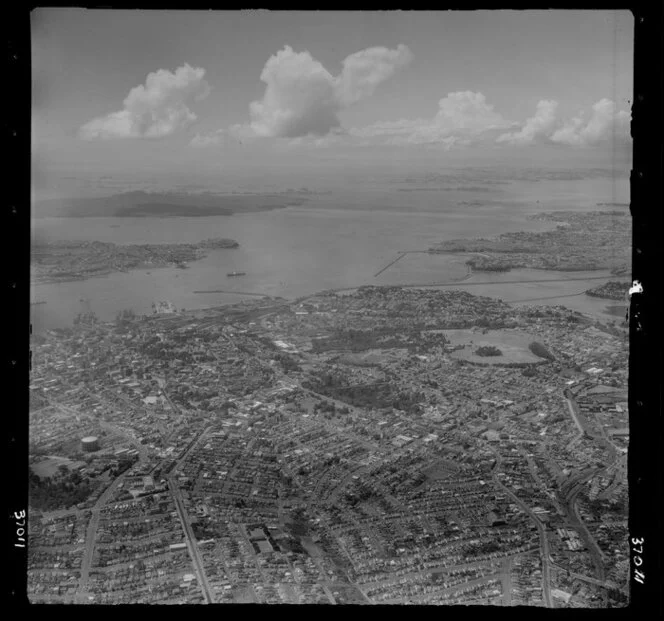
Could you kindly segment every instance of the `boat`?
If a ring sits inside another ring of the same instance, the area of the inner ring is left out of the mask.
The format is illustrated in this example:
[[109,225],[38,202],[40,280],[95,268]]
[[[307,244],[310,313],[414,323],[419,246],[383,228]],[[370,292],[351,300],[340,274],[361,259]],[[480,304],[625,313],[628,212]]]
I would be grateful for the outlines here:
[[35,305],[46,304],[46,301],[35,301],[30,303],[31,305]]
[[236,271],[232,272],[227,273],[227,277],[236,277],[246,275],[246,272]]

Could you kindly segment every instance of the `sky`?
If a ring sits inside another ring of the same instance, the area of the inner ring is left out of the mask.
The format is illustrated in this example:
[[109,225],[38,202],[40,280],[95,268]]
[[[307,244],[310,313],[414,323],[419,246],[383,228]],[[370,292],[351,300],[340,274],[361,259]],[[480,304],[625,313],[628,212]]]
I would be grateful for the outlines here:
[[166,174],[261,175],[261,171],[335,169],[351,166],[359,170],[501,164],[546,166],[629,167],[631,149],[629,126],[633,84],[633,16],[627,11],[285,12],[163,11],[127,11],[48,8],[32,12],[33,134],[33,172],[38,181],[65,174],[81,175]]

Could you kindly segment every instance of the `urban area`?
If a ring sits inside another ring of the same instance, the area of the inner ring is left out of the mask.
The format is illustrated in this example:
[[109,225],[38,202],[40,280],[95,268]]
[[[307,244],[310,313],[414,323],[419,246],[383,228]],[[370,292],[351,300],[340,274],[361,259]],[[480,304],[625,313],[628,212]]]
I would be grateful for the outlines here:
[[563,307],[516,306],[461,291],[367,286],[348,292],[326,292],[289,302],[271,299],[195,311],[176,311],[172,305],[160,305],[151,316],[120,312],[115,322],[101,323],[92,312],[81,315],[73,327],[32,336],[28,598],[34,603],[96,603],[472,604],[560,608],[619,607],[628,603],[627,492],[627,332],[618,322],[604,323]]

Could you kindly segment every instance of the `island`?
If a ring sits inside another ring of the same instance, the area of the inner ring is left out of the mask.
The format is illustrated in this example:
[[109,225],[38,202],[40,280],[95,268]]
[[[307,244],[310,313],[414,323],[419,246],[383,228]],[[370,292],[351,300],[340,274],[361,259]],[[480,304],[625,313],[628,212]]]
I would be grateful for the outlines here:
[[288,192],[227,194],[215,194],[208,192],[156,192],[136,191],[126,192],[105,196],[48,199],[35,201],[32,206],[32,218],[60,217],[193,217],[224,216],[239,213],[250,213],[301,205],[307,200],[306,196],[312,192],[305,194],[301,189]]
[[465,262],[475,271],[508,271],[515,268],[528,268],[565,271],[585,271],[603,269],[609,270],[615,275],[624,276],[630,274],[631,246],[631,218],[629,212],[615,210],[586,212],[563,211],[531,215],[529,219],[558,223],[555,229],[543,232],[524,232],[506,233],[490,239],[463,239],[444,241],[429,249],[430,253],[468,253],[475,254]]
[[240,243],[232,239],[214,238],[194,244],[142,244],[122,245],[97,241],[63,241],[53,242],[35,241],[31,248],[31,274],[33,282],[38,283],[70,281],[105,275],[118,271],[173,266],[185,268],[189,262],[203,258],[212,250],[238,248]]

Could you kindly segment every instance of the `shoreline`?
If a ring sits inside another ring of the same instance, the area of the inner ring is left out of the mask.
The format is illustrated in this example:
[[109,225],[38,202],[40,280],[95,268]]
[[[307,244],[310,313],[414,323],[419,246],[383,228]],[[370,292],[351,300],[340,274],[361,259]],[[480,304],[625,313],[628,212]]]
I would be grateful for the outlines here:
[[[603,269],[610,270],[614,276],[619,277],[630,273],[631,215],[620,211],[603,211],[578,212],[566,210],[559,210],[530,215],[526,219],[553,223],[555,228],[542,232],[531,232],[521,231],[505,233],[489,238],[466,238],[442,241],[428,249],[431,254],[467,253],[476,255],[465,262],[476,272],[508,272],[514,269],[538,269],[570,272],[599,270]],[[611,247],[606,243],[607,238],[612,241]]]
[[[406,282],[391,284],[376,284],[371,280],[357,285],[337,287],[312,291],[303,296],[297,297],[276,296],[282,298],[285,304],[295,304],[307,299],[328,293],[349,292],[363,287],[400,288],[445,288],[456,287],[471,292],[473,287],[512,285],[535,283],[578,281],[595,281],[617,279],[611,272],[611,266],[586,265],[519,265],[504,271],[533,270],[537,277],[524,279],[514,278],[501,279],[497,270],[483,270],[475,268],[465,260],[466,274],[456,279],[436,282]],[[188,261],[168,261],[159,264],[142,262],[121,270],[110,267],[93,274],[69,274],[63,278],[52,275],[35,275],[31,277],[31,286],[55,285],[80,282],[96,278],[107,277],[117,272],[125,272],[177,267],[184,267]],[[408,254],[422,254],[430,256],[446,255],[444,261],[448,261],[451,254],[471,259],[492,258],[485,248],[432,249],[428,248],[396,251],[393,259],[382,266],[373,278],[384,272]],[[202,306],[195,302],[190,306],[191,300],[177,303],[188,307],[186,311],[197,311],[213,308],[222,308],[236,304],[237,297],[261,297],[268,299],[274,297],[274,293],[269,294],[259,291],[234,291],[216,287],[202,288],[199,284],[192,293],[220,293],[233,296],[234,300],[219,303],[215,301],[213,306]],[[532,219],[549,221],[553,226],[558,222],[564,222],[569,218],[579,217],[576,212],[558,210],[541,214],[529,214],[524,216],[524,222]],[[552,295],[547,291],[536,292],[524,299],[522,303],[550,299],[580,297],[585,295],[586,291],[570,293],[563,290],[559,295]],[[543,233],[524,233],[519,224],[515,224],[515,231],[498,237],[516,238],[517,243],[523,243],[523,236],[540,235],[557,235],[569,227],[559,227]],[[203,258],[208,254],[199,247],[204,243],[173,245],[183,247],[196,247],[198,256],[188,258],[192,262]],[[446,241],[441,244],[472,244],[490,241],[475,238]],[[156,244],[150,245],[136,244],[132,246],[160,247],[162,250],[169,245]],[[599,316],[611,314],[604,309],[592,313]],[[605,215],[615,218],[617,213],[604,211]],[[520,304],[522,300],[509,300],[508,304]],[[487,297],[499,298],[493,290]],[[612,300],[595,297],[597,301],[601,300],[610,303]],[[36,293],[34,297],[42,299],[42,295]],[[583,271],[586,275],[580,276]],[[161,295],[168,296],[167,292]],[[587,234],[593,234],[592,230]]]
[[[213,238],[194,244],[135,244],[121,245],[108,242],[90,241],[77,241],[49,243],[33,246],[31,250],[31,268],[30,285],[72,282],[137,270],[159,269],[166,267],[188,268],[188,264],[204,258],[213,250],[238,248],[239,244],[236,240],[223,238]],[[46,265],[40,263],[45,257]],[[65,263],[65,269],[58,269]]]

